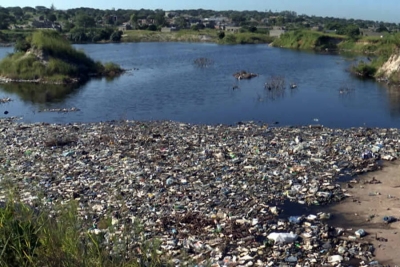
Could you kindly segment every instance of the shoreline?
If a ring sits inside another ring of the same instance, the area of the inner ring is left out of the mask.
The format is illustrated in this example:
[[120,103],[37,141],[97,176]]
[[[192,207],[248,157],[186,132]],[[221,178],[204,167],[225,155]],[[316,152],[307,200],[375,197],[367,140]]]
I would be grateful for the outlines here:
[[[376,172],[368,173],[355,178],[343,184],[350,196],[345,200],[327,208],[327,211],[333,214],[332,224],[336,226],[347,228],[352,228],[353,232],[359,229],[363,229],[368,233],[364,239],[372,243],[375,249],[376,260],[385,265],[396,266],[400,265],[400,256],[398,253],[400,229],[400,195],[398,187],[400,186],[400,161],[395,161],[384,164],[383,169]],[[394,221],[386,224],[383,217],[390,216],[394,217]]]
[[[112,216],[113,225],[94,229],[93,233],[119,236],[127,223],[135,218],[143,221],[144,230],[149,238],[160,238],[162,253],[172,253],[177,258],[184,257],[188,252],[182,253],[186,246],[190,247],[189,256],[199,262],[209,259],[221,263],[266,265],[294,261],[303,265],[307,263],[321,265],[340,259],[345,263],[352,260],[367,263],[376,259],[366,248],[371,242],[365,239],[349,240],[350,231],[342,232],[330,226],[336,221],[327,219],[325,204],[341,201],[347,192],[337,185],[337,179],[379,169],[379,158],[396,157],[400,152],[400,147],[394,142],[400,139],[400,129],[358,128],[340,129],[301,127],[284,127],[270,128],[266,125],[244,123],[233,126],[221,125],[196,125],[167,121],[148,122],[132,121],[63,124],[23,123],[9,119],[0,119],[0,142],[4,148],[0,153],[2,171],[0,179],[11,181],[17,189],[23,202],[32,206],[38,201],[48,203],[62,203],[74,200],[79,203],[79,213],[88,225],[99,224]],[[313,215],[304,211],[294,210],[280,219],[282,203],[289,200],[306,208],[308,202],[324,212]],[[282,247],[269,242],[269,235],[277,231],[297,233],[296,247],[290,242]],[[358,252],[354,254],[339,254],[344,242]],[[375,144],[384,136],[386,140],[382,147]],[[4,190],[0,194],[0,202],[5,200]],[[295,216],[292,222],[287,216]],[[376,152],[364,152],[370,149]]]

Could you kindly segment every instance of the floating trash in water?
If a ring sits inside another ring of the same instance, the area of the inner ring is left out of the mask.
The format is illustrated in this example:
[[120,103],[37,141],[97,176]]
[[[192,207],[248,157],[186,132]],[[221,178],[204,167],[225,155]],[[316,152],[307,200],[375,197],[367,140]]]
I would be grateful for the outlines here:
[[13,101],[11,98],[7,97],[5,98],[0,98],[0,104],[2,104],[7,103]]
[[63,113],[76,112],[80,111],[80,109],[75,107],[71,107],[73,108],[59,108],[43,109],[38,111],[41,112],[54,112]]

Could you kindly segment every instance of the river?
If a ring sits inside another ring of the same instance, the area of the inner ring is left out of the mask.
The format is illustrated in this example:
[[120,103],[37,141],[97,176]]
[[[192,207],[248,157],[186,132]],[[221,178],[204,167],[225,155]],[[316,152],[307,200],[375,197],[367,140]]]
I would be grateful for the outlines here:
[[[0,113],[1,117],[20,116],[24,122],[48,122],[52,123],[91,122],[126,119],[139,120],[171,120],[199,124],[231,124],[241,121],[258,121],[276,125],[297,125],[320,124],[325,126],[345,128],[362,126],[377,127],[400,127],[400,93],[371,80],[363,80],[353,77],[347,70],[355,61],[355,57],[327,54],[318,54],[270,47],[266,45],[225,45],[190,43],[122,43],[120,44],[99,44],[75,45],[76,48],[84,50],[92,58],[105,62],[111,61],[119,64],[130,71],[113,80],[94,79],[76,88],[21,84],[11,86],[0,83],[0,98],[11,97],[13,101],[0,105]],[[266,90],[263,85],[277,75],[286,81],[286,89],[282,91]],[[255,79],[237,81],[233,76],[234,72],[244,70],[259,74]],[[39,112],[44,109],[79,107],[79,112],[62,113],[56,112]],[[194,60],[202,57],[209,58],[215,63],[205,68],[194,65]],[[0,59],[12,52],[12,48],[0,48]],[[287,88],[292,81],[299,86],[294,89]]]

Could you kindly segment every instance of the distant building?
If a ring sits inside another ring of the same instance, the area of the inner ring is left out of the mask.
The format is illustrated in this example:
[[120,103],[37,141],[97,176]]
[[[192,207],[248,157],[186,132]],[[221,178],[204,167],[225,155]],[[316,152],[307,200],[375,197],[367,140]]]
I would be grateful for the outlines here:
[[286,29],[284,27],[280,26],[274,26],[269,32],[269,36],[274,37],[279,37],[283,34],[286,33]]
[[165,32],[165,33],[178,31],[179,29],[176,27],[162,27],[161,30],[161,32]]
[[165,17],[169,17],[173,18],[173,17],[177,16],[177,12],[171,11],[166,11],[165,13]]
[[155,20],[153,19],[139,19],[137,22],[140,26],[149,25],[155,24]]
[[241,27],[231,26],[226,26],[225,29],[226,32],[234,33],[238,33],[239,32]]
[[323,32],[328,33],[336,34],[337,32],[336,28],[335,30],[326,30]]
[[380,32],[376,32],[375,29],[365,28],[360,28],[359,31],[360,29],[360,34],[363,36],[380,37],[384,36],[382,35],[384,34]]
[[322,31],[323,29],[323,27],[321,26],[314,26],[310,29],[314,31]]
[[118,27],[118,30],[121,31],[132,30],[132,26],[128,23],[123,23],[122,25]]
[[59,31],[61,31],[61,25],[57,23],[54,23],[48,20],[40,21],[34,20],[31,24],[31,25],[33,28],[42,29],[51,29]]

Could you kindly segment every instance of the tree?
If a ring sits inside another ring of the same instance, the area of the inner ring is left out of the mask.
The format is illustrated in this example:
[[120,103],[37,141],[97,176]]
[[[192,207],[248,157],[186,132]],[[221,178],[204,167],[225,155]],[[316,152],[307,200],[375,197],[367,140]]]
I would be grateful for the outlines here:
[[233,14],[231,17],[232,22],[233,22],[237,25],[241,24],[240,23],[245,21],[246,20],[244,16],[242,15],[240,14],[242,13],[235,13],[237,14]]
[[37,6],[34,8],[38,11],[43,11],[47,9],[45,6]]
[[156,26],[165,26],[166,22],[166,18],[165,17],[164,12],[158,12],[154,17],[155,22]]
[[24,52],[28,51],[31,47],[30,41],[29,41],[25,38],[18,38],[14,46],[14,51],[17,52]]
[[157,31],[157,26],[153,24],[152,24],[148,26],[148,30],[151,31]]
[[116,31],[112,33],[110,37],[110,40],[114,42],[119,42],[121,40],[123,32],[121,31]]
[[182,29],[186,28],[187,23],[184,17],[178,17],[176,18],[175,19],[175,25]]
[[378,29],[377,27],[376,32],[388,32],[388,30],[386,26],[382,23],[380,23]]
[[276,20],[276,24],[281,26],[285,24],[285,18],[282,16],[278,16]]
[[57,19],[56,15],[53,13],[48,16],[48,20],[52,22],[55,22]]
[[35,14],[36,13],[36,9],[35,9],[31,7],[30,7],[26,6],[28,7],[23,7],[22,10],[24,13],[28,13],[29,12]]
[[13,14],[15,16],[22,17],[24,13],[22,9],[19,7],[11,7],[10,10]]
[[64,32],[68,32],[72,30],[70,29],[72,29],[76,26],[74,24],[68,21],[67,20],[64,24],[63,22],[63,30]]
[[249,27],[249,32],[252,32],[253,33],[257,31],[257,27],[253,26]]
[[0,10],[0,29],[9,29],[7,28],[11,25],[9,24],[15,23],[15,17],[12,16],[7,13],[1,12]]
[[81,14],[76,17],[76,21],[75,22],[76,26],[86,28],[95,27],[96,25],[96,23],[93,17],[90,16],[85,14]]
[[225,37],[225,33],[226,32],[222,31],[218,33],[218,37],[219,39],[223,39]]
[[352,38],[354,38],[360,35],[360,31],[358,26],[354,24],[350,25],[347,25],[344,30],[344,33],[348,36]]
[[138,19],[136,13],[133,13],[130,17],[130,23],[132,27],[132,29],[137,29],[138,26],[137,21]]

